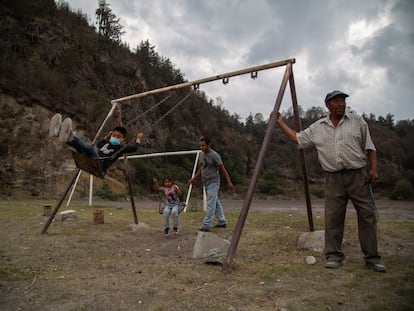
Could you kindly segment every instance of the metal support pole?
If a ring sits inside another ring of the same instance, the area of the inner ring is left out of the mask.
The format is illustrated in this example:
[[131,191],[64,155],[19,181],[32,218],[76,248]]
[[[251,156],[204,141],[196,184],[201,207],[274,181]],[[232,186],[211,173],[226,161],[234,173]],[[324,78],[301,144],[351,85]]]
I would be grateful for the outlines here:
[[[135,224],[138,224],[138,220],[136,208],[132,189],[132,185],[128,164],[128,159],[126,154],[124,154],[124,173],[128,186],[128,190],[131,202],[131,205]],[[117,106],[117,121],[119,126],[122,126],[121,106]]]
[[[198,163],[199,157],[201,150],[198,150],[198,152],[196,154],[195,160],[192,173],[191,178],[194,177],[195,174],[197,170]],[[184,212],[186,212],[188,207],[190,197],[193,185],[191,184],[190,183],[186,199],[185,205]]]
[[77,170],[64,193],[52,212],[44,226],[41,232],[41,234],[46,234],[48,229],[48,228],[53,220],[63,202],[69,191],[72,185],[74,184],[77,177],[79,175],[80,169],[77,169]]
[[90,174],[89,185],[89,206],[92,206],[93,196],[93,182],[94,178],[92,174]]
[[116,103],[112,103],[112,106],[110,111],[107,115],[106,117],[102,123],[95,136],[92,142],[92,146],[93,145],[95,144],[97,139],[100,137],[101,133],[102,132],[104,127],[110,116],[112,116],[113,113],[116,109],[118,105]]
[[[308,178],[306,166],[305,156],[305,152],[302,148],[299,151],[303,176],[305,194],[307,210],[308,219],[309,227],[309,231],[314,231],[314,227],[312,211],[310,195]],[[301,122],[300,120],[297,101],[295,86],[293,70],[289,79],[289,83],[291,92],[292,102],[294,115],[296,131],[298,132],[302,130]]]
[[277,112],[279,111],[283,96],[292,71],[292,64],[288,63],[286,67],[274,108],[266,130],[265,136],[261,147],[254,171],[239,217],[231,242],[224,265],[226,268],[230,265],[235,255],[240,238],[255,190],[259,176],[261,172],[264,158],[269,145],[277,116]]
[[132,187],[131,179],[129,171],[128,164],[127,156],[125,154],[124,157],[124,174],[127,181],[129,194],[130,195],[131,205],[133,213],[134,219],[135,224],[138,224],[138,220],[136,208],[133,194]]
[[73,185],[72,190],[69,196],[66,206],[69,206],[73,195],[75,190],[80,177],[82,171],[80,170],[79,169],[78,175],[74,184]]

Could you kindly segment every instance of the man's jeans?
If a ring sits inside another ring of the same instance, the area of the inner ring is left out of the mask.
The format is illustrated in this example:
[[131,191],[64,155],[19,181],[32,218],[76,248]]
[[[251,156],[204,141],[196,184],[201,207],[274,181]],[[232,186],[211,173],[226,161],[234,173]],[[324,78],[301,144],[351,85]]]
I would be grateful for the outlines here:
[[212,183],[204,187],[206,192],[207,198],[207,213],[203,221],[203,228],[209,229],[214,216],[217,218],[219,224],[227,224],[226,219],[224,215],[222,206],[220,201],[218,197],[219,183]]

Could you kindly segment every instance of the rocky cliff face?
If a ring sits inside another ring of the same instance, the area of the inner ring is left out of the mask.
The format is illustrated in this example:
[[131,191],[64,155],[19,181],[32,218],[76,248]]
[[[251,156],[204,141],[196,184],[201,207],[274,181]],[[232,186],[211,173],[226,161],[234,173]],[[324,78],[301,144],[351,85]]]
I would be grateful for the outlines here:
[[[140,80],[135,76],[137,65],[128,49],[120,48],[102,40],[82,17],[64,10],[56,11],[50,15],[40,17],[34,16],[24,19],[17,18],[12,11],[5,9],[0,4],[0,45],[2,52],[0,59],[1,72],[0,77],[0,195],[17,197],[36,196],[44,197],[51,196],[55,197],[64,191],[75,169],[74,161],[69,150],[55,139],[48,137],[49,119],[56,112],[61,112],[65,116],[72,117],[78,134],[88,140],[110,108],[110,98],[140,90]],[[82,174],[78,189],[84,192],[89,183],[86,174]],[[115,189],[120,188],[117,176],[111,183]],[[125,188],[118,191],[125,192]],[[83,129],[87,131],[84,136]]]
[[[28,106],[19,104],[15,98],[2,94],[0,94],[0,127],[1,149],[0,182],[1,186],[0,195],[4,196],[19,197],[37,196],[42,197],[55,197],[63,193],[76,170],[75,164],[67,147],[56,139],[48,137],[50,116],[54,113],[38,105]],[[86,192],[88,185],[88,175],[84,173],[77,187],[77,193]],[[108,178],[119,192],[125,192],[122,182],[118,181],[120,177],[118,173],[117,178]],[[102,183],[98,180],[94,183],[98,185]]]
[[61,147],[49,141],[48,134],[48,119],[50,112],[46,109],[36,105],[29,107],[19,104],[15,98],[2,94],[0,97],[0,116],[1,120],[0,133],[2,141],[2,162],[0,168],[1,195],[43,195],[55,189],[47,189],[51,179],[56,179],[59,175],[56,171],[58,159],[55,159],[56,149]]

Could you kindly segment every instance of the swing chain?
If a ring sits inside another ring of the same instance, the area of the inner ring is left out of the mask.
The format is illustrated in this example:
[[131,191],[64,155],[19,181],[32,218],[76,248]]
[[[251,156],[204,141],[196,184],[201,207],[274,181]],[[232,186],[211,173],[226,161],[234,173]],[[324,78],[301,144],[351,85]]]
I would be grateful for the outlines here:
[[134,123],[135,122],[142,118],[150,112],[157,108],[158,107],[170,98],[175,93],[173,90],[172,92],[168,92],[170,93],[164,98],[153,106],[148,109],[145,111],[140,115],[133,119],[128,121],[128,124]]
[[151,129],[161,122],[164,119],[171,113],[176,109],[178,108],[178,106],[182,104],[188,97],[194,93],[194,90],[192,90],[183,98],[162,116],[152,124],[149,128],[150,129]]

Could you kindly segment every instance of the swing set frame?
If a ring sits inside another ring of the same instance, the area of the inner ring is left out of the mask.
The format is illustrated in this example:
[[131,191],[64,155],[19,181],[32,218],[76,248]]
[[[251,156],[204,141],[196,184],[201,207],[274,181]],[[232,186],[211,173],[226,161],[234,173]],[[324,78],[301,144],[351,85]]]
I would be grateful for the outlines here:
[[[93,176],[101,178],[105,177],[104,176],[104,172],[100,171],[103,175],[100,177],[99,174],[100,167],[96,167],[100,164],[95,164],[99,159],[94,159],[86,160],[87,156],[82,156],[81,154],[76,152],[72,152],[77,167],[84,168],[83,170],[90,173],[89,198],[89,206],[92,206],[93,180]],[[192,176],[195,174],[197,167],[198,160],[201,150],[190,150],[186,151],[164,152],[156,153],[133,155],[127,155],[127,159],[147,158],[165,156],[193,155],[196,154],[193,167]],[[66,206],[69,206],[75,189],[79,180],[80,174],[79,174],[73,186],[67,202]],[[192,184],[190,184],[188,190],[186,198],[184,212],[186,212],[189,202],[192,190]],[[123,158],[118,159],[123,161]],[[203,199],[205,202],[205,195]]]
[[[289,83],[295,123],[295,129],[299,132],[302,128],[299,116],[297,99],[293,71],[293,65],[296,59],[289,59],[226,73],[197,80],[156,89],[123,97],[111,101],[112,106],[108,114],[99,128],[93,140],[92,145],[100,137],[104,127],[111,116],[116,113],[118,125],[122,126],[121,107],[123,102],[156,94],[179,89],[191,87],[195,90],[199,90],[201,84],[207,83],[218,80],[222,80],[223,84],[229,83],[229,78],[246,74],[250,74],[252,79],[256,79],[259,71],[271,69],[279,67],[285,67],[285,70],[274,105],[273,112],[269,120],[268,124],[253,174],[240,213],[233,235],[224,264],[225,268],[229,266],[235,256],[237,248],[253,197],[260,174],[265,155],[267,151],[275,125],[276,120],[286,88]],[[310,197],[308,177],[306,167],[304,150],[300,148],[299,153],[301,162],[304,184],[309,227],[309,231],[314,231],[314,227]],[[81,169],[78,168],[61,198],[56,205],[40,233],[45,234],[73,184],[74,184]],[[125,153],[123,157],[125,167],[124,172],[128,187],[135,223],[138,224],[138,219],[132,189],[131,180],[128,167],[128,158]]]

